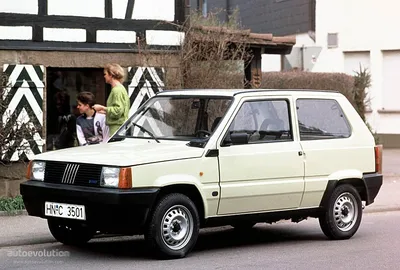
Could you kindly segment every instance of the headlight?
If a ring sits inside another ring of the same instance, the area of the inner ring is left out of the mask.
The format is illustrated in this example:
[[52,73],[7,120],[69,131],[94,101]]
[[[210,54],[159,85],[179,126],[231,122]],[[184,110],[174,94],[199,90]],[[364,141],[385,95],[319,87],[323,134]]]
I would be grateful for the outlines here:
[[30,170],[31,170],[30,177],[31,180],[44,181],[45,169],[45,162],[41,161],[32,161],[31,167]]
[[123,189],[132,188],[132,169],[129,167],[125,168],[107,167],[103,167],[102,170],[100,185],[103,187],[121,188]]
[[119,184],[119,180],[120,168],[110,167],[103,167],[102,171],[101,180],[101,186],[106,187],[111,187],[118,188]]

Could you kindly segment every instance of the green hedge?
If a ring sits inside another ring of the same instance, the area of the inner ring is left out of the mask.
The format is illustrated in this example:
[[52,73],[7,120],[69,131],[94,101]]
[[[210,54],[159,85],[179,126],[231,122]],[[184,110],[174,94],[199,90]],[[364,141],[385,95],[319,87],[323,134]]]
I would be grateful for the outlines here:
[[[346,74],[340,73],[323,73],[307,72],[292,71],[288,72],[264,72],[262,76],[262,84],[261,88],[274,89],[299,89],[322,90],[329,90],[338,91],[347,97],[347,98],[359,112],[364,112],[364,110],[359,110],[356,105],[360,105],[355,99],[355,78]],[[364,115],[362,115],[363,119]]]

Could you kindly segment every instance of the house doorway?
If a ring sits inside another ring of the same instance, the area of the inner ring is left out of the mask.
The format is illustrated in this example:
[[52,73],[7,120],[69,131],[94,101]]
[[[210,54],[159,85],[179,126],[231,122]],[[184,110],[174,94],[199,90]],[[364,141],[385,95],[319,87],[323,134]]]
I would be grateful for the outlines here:
[[77,106],[76,97],[79,92],[86,91],[91,92],[95,95],[96,103],[105,105],[106,101],[111,89],[110,85],[106,84],[103,77],[103,68],[66,68],[48,67],[46,71],[47,72],[46,81],[46,142],[46,147],[47,151],[72,147],[77,145],[76,136],[76,118],[80,115],[76,107]]

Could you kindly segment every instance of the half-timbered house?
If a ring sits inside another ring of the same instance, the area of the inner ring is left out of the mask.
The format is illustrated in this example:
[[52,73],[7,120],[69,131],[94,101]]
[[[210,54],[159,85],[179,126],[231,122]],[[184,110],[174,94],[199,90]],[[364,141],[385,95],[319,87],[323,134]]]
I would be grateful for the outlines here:
[[[106,63],[115,62],[124,67],[128,73],[125,84],[131,100],[131,114],[151,96],[163,89],[166,78],[162,55],[167,51],[178,49],[184,34],[175,26],[184,21],[190,7],[188,0],[34,0],[14,0],[0,2],[0,68],[8,77],[9,85],[3,99],[8,108],[7,113],[39,127],[41,131],[26,139],[30,146],[30,151],[19,151],[11,150],[1,155],[0,160],[15,160],[26,158],[43,151],[55,149],[54,139],[60,132],[60,119],[69,114],[77,114],[75,95],[81,91],[90,91],[94,93],[98,103],[105,103],[111,88],[104,83],[103,68]],[[260,74],[261,52],[268,53],[267,47],[275,53],[288,53],[294,43],[284,41],[282,46],[271,36],[269,40],[254,43],[258,53],[251,67],[249,79],[254,69]],[[169,54],[168,68],[176,68],[173,54]],[[4,114],[0,123],[4,125],[14,125]],[[139,52],[146,48],[146,60]]]

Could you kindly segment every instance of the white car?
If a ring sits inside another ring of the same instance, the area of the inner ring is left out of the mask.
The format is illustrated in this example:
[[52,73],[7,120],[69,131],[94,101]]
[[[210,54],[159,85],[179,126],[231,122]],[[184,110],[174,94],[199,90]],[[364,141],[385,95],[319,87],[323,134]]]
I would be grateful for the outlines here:
[[336,92],[296,90],[181,90],[163,92],[151,98],[126,121],[108,143],[60,150],[37,155],[30,163],[28,171],[29,180],[21,184],[21,192],[28,214],[47,219],[51,234],[60,242],[73,245],[84,244],[96,234],[120,234],[124,235],[143,234],[157,255],[168,258],[177,258],[186,256],[196,244],[200,228],[228,224],[239,229],[249,229],[258,222],[273,222],[283,219],[291,219],[294,223],[310,217],[318,218],[323,232],[329,239],[346,239],[352,237],[359,228],[362,216],[363,202],[366,206],[374,202],[382,184],[381,161],[381,148],[375,145],[373,136],[353,107],[343,95]]

